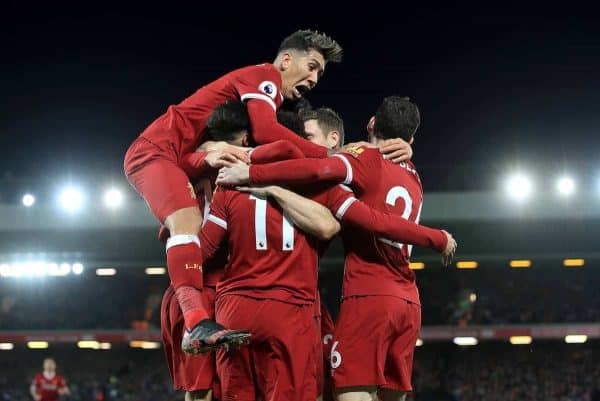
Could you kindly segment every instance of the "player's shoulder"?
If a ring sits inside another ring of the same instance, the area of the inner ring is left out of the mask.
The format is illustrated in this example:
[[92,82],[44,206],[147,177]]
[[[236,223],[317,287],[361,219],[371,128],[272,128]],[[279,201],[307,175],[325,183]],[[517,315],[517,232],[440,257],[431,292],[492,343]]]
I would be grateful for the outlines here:
[[368,146],[364,145],[357,145],[355,146],[346,147],[338,154],[342,155],[349,156],[355,159],[362,160],[372,160],[379,159],[383,160],[378,148]]
[[242,67],[230,72],[230,75],[242,77],[278,77],[279,73],[273,64],[269,63],[262,63],[264,64],[259,64]]

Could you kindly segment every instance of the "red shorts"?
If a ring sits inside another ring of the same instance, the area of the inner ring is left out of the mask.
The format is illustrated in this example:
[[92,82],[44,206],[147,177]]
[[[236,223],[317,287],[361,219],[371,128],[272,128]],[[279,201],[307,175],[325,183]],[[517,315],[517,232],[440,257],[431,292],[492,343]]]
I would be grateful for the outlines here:
[[181,209],[191,207],[199,207],[193,187],[184,171],[178,166],[176,156],[170,152],[163,150],[141,136],[132,143],[125,156],[124,167],[125,173],[130,183],[145,200],[152,212],[161,223],[174,212]]
[[314,401],[317,395],[315,349],[316,327],[314,317],[314,309],[312,305],[303,306],[267,299],[258,299],[237,295],[225,295],[218,298],[216,304],[216,321],[228,328],[249,330],[252,334],[249,345],[240,349],[226,352],[222,350],[217,351],[217,371],[220,378],[223,401],[253,401],[258,398],[265,400]]
[[[191,391],[213,389],[213,393],[218,393],[218,382],[215,372],[215,353],[193,356],[183,353],[181,349],[181,344],[184,327],[183,314],[176,299],[173,287],[169,286],[164,294],[161,307],[161,330],[165,353],[174,389],[179,390]],[[203,301],[210,318],[214,318],[214,304],[215,292],[212,288],[204,287],[202,293],[204,297]]]
[[331,354],[332,376],[335,389],[358,386],[376,386],[399,391],[412,391],[411,381],[414,351],[421,326],[421,309],[419,305],[394,296],[359,296],[347,298],[343,300],[335,329]]

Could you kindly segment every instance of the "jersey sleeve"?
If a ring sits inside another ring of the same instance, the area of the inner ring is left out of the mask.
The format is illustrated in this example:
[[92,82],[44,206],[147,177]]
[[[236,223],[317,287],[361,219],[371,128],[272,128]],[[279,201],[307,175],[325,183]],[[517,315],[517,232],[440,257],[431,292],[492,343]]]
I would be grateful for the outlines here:
[[313,184],[316,182],[340,183],[347,179],[347,167],[343,159],[335,157],[330,157],[323,159],[311,159],[307,158],[303,159],[289,160],[262,165],[251,165],[249,171],[250,182],[257,185],[277,184],[280,185],[301,185]]
[[267,64],[258,65],[244,69],[243,73],[237,74],[232,82],[242,101],[246,101],[253,99],[260,100],[266,104],[275,112],[282,102],[282,98],[280,86],[281,84],[281,75],[275,67]]
[[287,140],[293,143],[300,148],[303,153],[308,157],[323,158],[327,157],[327,148],[315,144],[301,137],[289,129],[278,123],[275,110],[273,109],[264,101],[250,99],[247,103],[247,108],[251,126],[253,139],[259,144],[264,144],[273,142],[279,140]]
[[441,230],[417,224],[400,216],[393,214],[376,210],[353,197],[346,199],[340,198],[332,205],[337,208],[335,212],[337,218],[346,223],[371,232],[378,236],[383,236],[398,242],[434,249],[439,252],[443,252],[447,244],[447,237]]
[[304,154],[297,146],[290,142],[285,140],[279,140],[275,142],[259,146],[252,150],[249,155],[251,164],[265,164],[273,162],[291,159],[295,159],[304,158]]
[[203,226],[200,234],[203,259],[203,263],[208,263],[216,254],[227,234],[227,221],[228,217],[227,208],[227,200],[226,191],[222,188],[218,188],[215,192],[210,207],[210,211]]
[[180,161],[179,165],[186,174],[190,179],[195,179],[201,176],[209,171],[210,167],[205,161],[208,152],[202,152],[194,152],[184,155]]
[[362,195],[373,178],[373,172],[379,168],[379,162],[377,158],[380,157],[378,152],[360,145],[355,147],[347,148],[343,151],[332,156],[341,160],[344,165],[346,174],[342,183],[351,187],[358,196]]

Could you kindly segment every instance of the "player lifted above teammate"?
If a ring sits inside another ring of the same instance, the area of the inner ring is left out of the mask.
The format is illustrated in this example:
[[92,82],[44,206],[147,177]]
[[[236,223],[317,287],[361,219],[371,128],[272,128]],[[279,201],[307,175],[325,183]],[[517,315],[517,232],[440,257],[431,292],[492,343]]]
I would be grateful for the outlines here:
[[[167,111],[150,125],[131,145],[125,157],[124,169],[129,181],[144,198],[157,219],[169,229],[171,235],[166,246],[169,275],[177,298],[184,315],[186,331],[181,344],[185,351],[193,353],[208,346],[216,346],[244,341],[249,333],[228,330],[209,319],[201,300],[202,279],[201,250],[198,235],[202,222],[202,214],[197,204],[192,186],[179,164],[186,154],[193,152],[205,140],[207,119],[214,108],[228,100],[246,100],[255,142],[264,143],[284,138],[294,143],[308,156],[319,157],[327,156],[325,150],[295,135],[276,121],[275,112],[285,98],[292,101],[299,99],[316,85],[324,72],[327,62],[339,62],[343,51],[338,43],[326,35],[311,30],[300,30],[284,39],[273,63],[267,63],[238,69],[202,87],[195,93],[177,105],[170,106]],[[226,152],[239,160],[246,160],[246,153],[230,146]]]

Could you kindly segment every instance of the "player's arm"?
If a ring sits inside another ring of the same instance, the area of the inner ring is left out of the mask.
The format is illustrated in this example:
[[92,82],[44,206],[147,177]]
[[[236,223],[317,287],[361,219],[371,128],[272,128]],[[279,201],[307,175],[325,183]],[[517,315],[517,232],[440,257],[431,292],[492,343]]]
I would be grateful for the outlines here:
[[203,264],[206,263],[216,255],[219,248],[227,236],[227,231],[228,227],[227,223],[226,200],[225,193],[221,187],[215,193],[212,200],[209,214],[201,230],[200,237],[203,260]]
[[39,401],[41,398],[41,393],[40,395],[38,391],[37,376],[32,382],[30,386],[30,393],[32,397],[35,401]]
[[63,380],[62,378],[61,382],[58,389],[58,394],[62,396],[63,395],[69,396],[71,394],[70,391],[69,387],[67,386],[66,382],[63,377]]
[[272,196],[275,200],[282,208],[286,216],[291,219],[294,225],[304,232],[310,234],[319,239],[325,241],[329,240],[338,233],[341,227],[328,208],[310,199],[304,197],[296,193],[278,186],[267,186],[265,187],[238,187],[237,189],[243,192],[249,192],[255,195],[264,196]]
[[441,253],[445,251],[448,244],[448,238],[442,230],[432,228],[418,224],[394,214],[378,211],[358,200],[351,193],[347,192],[338,187],[333,189],[328,201],[330,209],[335,211],[335,216],[345,224],[350,224],[359,228],[372,232],[376,235],[385,237],[397,242],[409,244],[433,249]]
[[305,156],[297,146],[286,140],[279,140],[274,142],[258,146],[249,153],[250,164],[265,164],[284,160],[304,158]]
[[229,165],[237,161],[248,162],[248,148],[244,148],[227,144],[226,142],[208,142],[203,144],[196,151],[184,155],[179,162],[179,165],[190,179],[197,179],[211,172],[212,169],[217,169]]
[[255,141],[260,144],[264,144],[274,142],[278,140],[288,140],[297,146],[307,157],[322,158],[327,157],[328,153],[326,148],[315,144],[301,137],[277,122],[274,104],[269,103],[261,99],[253,99],[251,98],[247,100],[247,108],[252,130],[252,135]]
[[221,169],[217,181],[218,184],[227,185],[240,185],[250,183],[257,186],[264,185],[306,185],[319,181],[337,183],[347,182],[347,169],[342,159],[338,157],[328,157],[330,158],[320,159],[309,158],[290,160],[260,165],[242,166],[241,164]]

